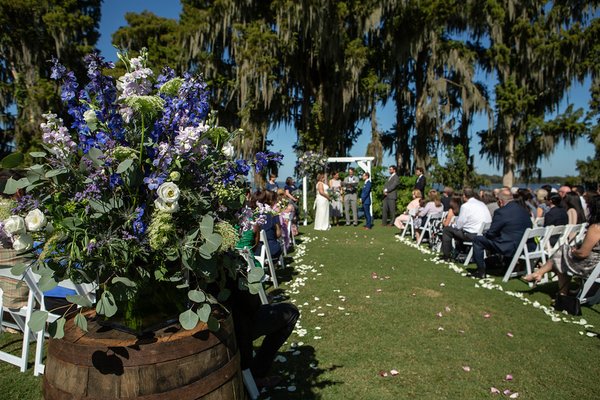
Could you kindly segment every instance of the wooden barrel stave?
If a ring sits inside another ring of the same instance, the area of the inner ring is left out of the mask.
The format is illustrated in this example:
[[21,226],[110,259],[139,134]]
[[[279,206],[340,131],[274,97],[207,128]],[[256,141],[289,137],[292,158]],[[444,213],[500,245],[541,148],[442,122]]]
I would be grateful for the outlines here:
[[65,400],[144,399],[148,400],[171,399],[183,400],[204,399],[239,399],[245,396],[239,364],[239,355],[236,347],[232,321],[228,318],[222,322],[222,330],[216,335],[207,331],[205,326],[200,326],[191,331],[170,328],[157,332],[156,337],[149,340],[138,340],[133,336],[119,332],[96,327],[93,323],[88,328],[90,334],[84,334],[77,328],[67,326],[65,337],[59,341],[50,340],[44,385],[44,395],[47,400]]

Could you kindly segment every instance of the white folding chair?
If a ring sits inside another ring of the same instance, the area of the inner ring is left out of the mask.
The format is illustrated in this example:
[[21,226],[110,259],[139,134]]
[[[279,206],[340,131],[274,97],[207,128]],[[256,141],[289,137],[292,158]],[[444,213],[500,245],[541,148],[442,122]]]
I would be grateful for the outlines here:
[[408,214],[409,216],[409,220],[404,223],[404,228],[401,236],[403,237],[405,236],[408,229],[410,227],[411,232],[411,236],[414,240],[415,234],[415,230],[414,223],[415,217],[418,211],[418,209],[411,209],[413,210],[409,210]]
[[[23,337],[21,343],[20,355],[15,355],[5,351],[0,351],[0,360],[18,366],[21,372],[25,372],[27,368],[29,349],[30,342],[34,341],[36,337],[27,324],[30,319],[35,306],[34,292],[29,291],[27,303],[26,305],[18,309],[6,307],[3,302],[3,294],[0,288],[0,329],[3,327],[8,327],[19,330],[23,333]],[[20,282],[20,284],[26,284],[24,275],[18,276],[11,273],[10,268],[0,268],[0,276],[10,278]],[[4,320],[5,313],[11,315],[14,324]]]
[[442,220],[443,212],[438,212],[440,213],[428,214],[428,215],[424,225],[421,229],[421,231],[417,245],[420,245],[426,233],[428,236],[428,240],[431,241],[432,233],[434,224]]
[[242,370],[242,375],[245,387],[246,387],[249,396],[251,400],[256,400],[259,396],[259,392],[252,374],[250,368]]
[[[531,274],[532,272],[531,262],[541,258],[542,263],[546,263],[546,255],[544,247],[544,237],[546,233],[552,231],[552,227],[545,228],[527,228],[524,233],[515,253],[503,278],[503,282],[507,282],[510,278],[525,274]],[[514,272],[515,268],[519,260],[525,260],[526,266],[526,271]],[[530,240],[534,241],[536,245],[535,249],[530,251],[527,244]],[[534,285],[530,282],[530,286]]]
[[[584,276],[573,270],[569,269],[568,274],[574,276],[581,278],[582,282],[582,287],[578,296],[579,300],[581,304],[587,303],[592,297],[588,297],[588,295],[593,285],[600,282],[600,261],[588,276]],[[592,296],[596,298],[599,294]]]
[[[468,266],[473,255],[473,243],[470,241],[465,241],[464,243],[463,241],[463,246],[467,246],[469,247],[469,251],[466,257],[463,265]],[[491,224],[491,222],[481,223],[477,234],[477,235],[481,235],[490,228]]]
[[[239,253],[246,262],[248,267],[248,271],[251,268],[256,268],[255,264],[254,263],[254,257],[250,254],[250,250],[247,248],[243,248],[245,249],[238,249]],[[263,286],[261,282],[261,284],[259,290],[259,296],[262,304],[269,304],[269,301]]]
[[261,247],[260,254],[254,257],[261,265],[264,269],[268,268],[271,275],[271,279],[275,288],[279,287],[275,271],[275,268],[270,250],[268,245],[268,241],[264,230],[261,230],[259,236],[259,242],[261,243]]

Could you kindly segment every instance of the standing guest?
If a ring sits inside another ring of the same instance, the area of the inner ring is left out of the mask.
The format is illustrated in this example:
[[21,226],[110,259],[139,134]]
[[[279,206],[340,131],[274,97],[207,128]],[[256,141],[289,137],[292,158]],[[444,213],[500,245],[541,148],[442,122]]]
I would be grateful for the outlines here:
[[416,183],[415,184],[414,189],[419,190],[423,196],[425,191],[426,183],[426,179],[424,175],[424,169],[421,167],[416,167],[415,169],[415,173],[417,177]]
[[476,236],[473,240],[473,257],[477,265],[477,270],[474,275],[479,278],[484,278],[486,270],[484,255],[485,250],[488,254],[500,254],[506,257],[512,257],[514,254],[521,240],[526,229],[531,227],[531,222],[528,209],[517,202],[510,191],[502,190],[499,195],[498,202],[500,207],[494,214],[489,230],[482,235]]
[[297,187],[292,177],[287,177],[285,183],[284,189],[285,197],[290,200],[290,201],[294,206],[295,210],[297,207],[299,199],[295,197],[293,193],[297,191]]
[[558,190],[558,194],[564,199],[567,193],[571,192],[571,188],[569,186],[563,185]]
[[363,175],[363,179],[365,183],[362,189],[361,194],[361,200],[365,217],[365,225],[364,229],[372,229],[373,224],[370,209],[371,203],[371,199],[370,195],[371,191],[371,184],[370,175],[367,171]]
[[399,184],[399,179],[396,173],[396,166],[390,166],[389,169],[390,176],[384,186],[384,197],[382,207],[382,226],[391,226],[395,218],[396,207],[397,193],[397,188]]
[[454,192],[452,188],[447,186],[443,189],[441,200],[444,208],[443,212],[444,211],[449,211],[450,207],[450,202],[452,198]]
[[349,168],[348,173],[348,177],[347,175],[343,182],[344,200],[344,208],[345,212],[346,226],[350,226],[350,210],[352,210],[353,223],[354,227],[358,225],[357,210],[357,190],[359,179],[355,174],[354,168]]
[[491,216],[486,205],[475,197],[475,193],[473,189],[469,188],[463,188],[463,203],[460,209],[459,214],[455,221],[452,225],[444,227],[442,237],[442,258],[448,260],[451,258],[453,249],[452,246],[453,238],[457,248],[454,250],[461,250],[463,241],[472,241],[479,231],[482,224],[491,222]]
[[330,228],[329,221],[329,211],[330,207],[329,204],[330,198],[327,192],[329,186],[325,183],[326,181],[326,177],[324,173],[320,173],[317,175],[317,179],[316,192],[317,190],[316,199],[314,205],[316,209],[315,215],[314,228],[316,230],[327,230]]
[[276,184],[277,175],[273,174],[270,174],[269,179],[269,180],[266,185],[265,189],[268,191],[277,192],[278,186],[277,182]]
[[333,220],[333,225],[339,225],[339,221],[342,216],[342,206],[341,193],[342,183],[339,177],[339,172],[334,172],[331,180],[330,178],[329,185],[330,189],[332,192],[332,198],[331,203],[330,216]]
[[563,198],[562,203],[562,207],[566,209],[569,220],[569,224],[580,224],[586,221],[584,212],[581,207],[581,203],[578,195],[574,192],[567,192]]
[[413,200],[407,205],[406,210],[403,214],[399,215],[394,221],[394,226],[395,226],[402,231],[404,228],[404,224],[409,221],[411,217],[410,218],[409,212],[412,210],[418,210],[420,206],[420,201],[422,196],[420,190],[414,189],[412,193]]

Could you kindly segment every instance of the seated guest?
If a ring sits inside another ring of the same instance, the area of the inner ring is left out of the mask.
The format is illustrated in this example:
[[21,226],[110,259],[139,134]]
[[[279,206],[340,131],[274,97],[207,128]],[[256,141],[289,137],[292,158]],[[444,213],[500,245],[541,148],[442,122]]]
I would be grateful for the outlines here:
[[[562,200],[558,194],[552,194],[547,201],[548,211],[545,215],[544,220],[544,227],[551,226],[568,225],[568,218],[567,211],[563,208],[559,206]],[[550,245],[554,246],[556,242],[560,237],[560,235],[553,235],[550,239]]]
[[487,206],[491,216],[493,216],[495,211],[499,208],[497,199],[492,192],[488,191],[483,191],[481,196],[481,200]]
[[566,192],[564,196],[562,196],[562,207],[566,209],[569,220],[569,224],[571,225],[584,223],[586,221],[585,214],[581,206],[581,202],[578,194],[574,192]]
[[450,201],[450,207],[447,214],[443,222],[442,220],[442,225],[445,227],[450,225],[454,222],[455,218],[459,215],[459,211],[462,204],[462,197],[454,195],[453,195]]
[[[272,258],[275,260],[282,254],[282,248],[278,238],[280,238],[282,234],[282,230],[279,221],[279,216],[272,213],[267,213],[266,218],[266,222],[260,227],[265,232]],[[277,193],[268,190],[261,193],[257,197],[257,201],[272,208],[275,207],[277,200]],[[260,254],[262,244],[258,245],[255,251],[256,255]]]
[[[256,384],[259,388],[275,386],[281,381],[281,377],[274,375],[268,376],[278,350],[285,342],[292,332],[299,317],[299,311],[293,304],[287,303],[267,304],[262,306],[258,295],[253,295],[247,290],[241,289],[235,280],[228,280],[227,285],[231,292],[230,297],[225,303],[232,312],[235,330],[235,334],[239,349],[242,370],[250,368]],[[255,225],[255,229],[246,230],[236,248],[251,247],[257,242],[259,228]],[[253,341],[261,337],[262,335],[264,338],[260,347],[253,357]]]
[[412,192],[412,196],[413,200],[408,204],[404,213],[395,218],[394,224],[398,229],[403,230],[404,228],[404,224],[410,220],[409,211],[414,210],[418,210],[420,206],[420,201],[422,196],[420,190],[414,189]]
[[506,257],[512,257],[514,254],[521,240],[526,229],[531,227],[531,221],[528,209],[520,205],[514,198],[510,191],[506,190],[502,190],[499,194],[498,200],[500,207],[494,214],[492,219],[490,228],[482,235],[476,236],[473,240],[473,257],[477,265],[476,277],[484,278],[486,269],[484,258],[484,250],[489,254],[500,254]]
[[559,292],[562,296],[568,294],[570,277],[567,273],[569,269],[583,275],[588,275],[600,261],[600,195],[595,195],[589,199],[588,208],[590,212],[590,216],[588,220],[589,226],[582,244],[577,248],[561,247],[561,249],[539,269],[531,274],[527,275],[524,279],[531,282],[539,282],[546,273],[554,269],[557,274],[559,282]]
[[270,174],[268,182],[266,184],[265,188],[268,192],[269,191],[277,192],[278,186],[277,182],[276,184],[277,175],[273,174]]
[[549,211],[549,207],[547,204],[547,200],[549,196],[549,193],[544,189],[541,188],[536,191],[537,208],[536,212],[536,216],[537,218],[541,218],[545,217],[545,214]]
[[421,231],[426,220],[428,215],[443,212],[443,206],[440,199],[439,193],[435,190],[429,190],[429,200],[423,207],[419,209],[415,222],[416,234],[416,239],[418,243],[420,237]]
[[463,188],[463,200],[464,202],[460,208],[459,214],[455,221],[452,225],[444,227],[442,237],[442,258],[448,260],[451,258],[453,249],[452,244],[453,238],[456,243],[458,248],[454,250],[461,249],[463,241],[471,241],[477,234],[482,224],[487,223],[491,221],[491,216],[486,205],[475,197],[475,193],[473,189],[469,188]]

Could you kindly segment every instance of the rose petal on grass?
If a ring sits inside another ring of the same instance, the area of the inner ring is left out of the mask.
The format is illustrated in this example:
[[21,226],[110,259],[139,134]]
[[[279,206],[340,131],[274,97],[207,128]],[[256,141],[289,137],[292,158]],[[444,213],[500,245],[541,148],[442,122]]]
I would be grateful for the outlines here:
[[472,369],[468,366],[463,366],[462,369],[466,372],[470,372],[471,370]]
[[435,315],[440,318],[443,316],[442,312],[439,312]]
[[490,393],[495,394],[500,394],[500,390],[494,387],[491,387],[490,389]]
[[445,287],[445,283],[440,283],[440,287]]
[[508,396],[509,395],[513,392],[509,389],[505,389],[503,392],[503,394]]
[[491,314],[489,313],[484,313],[483,316],[485,318],[490,318],[491,316]]
[[387,371],[380,370],[378,374],[382,377],[387,377],[388,375]]
[[509,396],[509,398],[514,399],[518,398],[519,397],[519,393],[517,392],[514,393]]
[[380,288],[376,289],[376,292],[382,292],[382,289],[378,289]]
[[449,306],[446,306],[445,309],[446,312],[450,312],[451,310]]
[[506,381],[510,381],[513,380],[513,376],[511,374],[507,374],[505,378]]
[[511,338],[515,337],[514,336],[511,332],[507,332],[507,336]]
[[439,328],[438,326],[438,331],[444,331],[444,328],[440,326]]
[[398,375],[399,373],[400,372],[395,369],[392,369],[390,372],[391,375],[394,376]]

